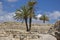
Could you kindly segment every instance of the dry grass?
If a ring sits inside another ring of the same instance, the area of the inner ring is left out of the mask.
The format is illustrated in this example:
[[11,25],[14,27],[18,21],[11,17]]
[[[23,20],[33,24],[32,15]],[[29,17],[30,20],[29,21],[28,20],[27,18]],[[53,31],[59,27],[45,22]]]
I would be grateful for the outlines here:
[[[25,23],[21,24],[23,23],[15,22],[3,22],[5,23],[0,23],[0,29],[6,29],[4,30],[11,29],[18,30],[22,30],[26,31],[26,27]],[[42,32],[40,33],[47,32],[49,30],[52,25],[53,24],[32,24],[32,26],[31,31],[36,32]]]

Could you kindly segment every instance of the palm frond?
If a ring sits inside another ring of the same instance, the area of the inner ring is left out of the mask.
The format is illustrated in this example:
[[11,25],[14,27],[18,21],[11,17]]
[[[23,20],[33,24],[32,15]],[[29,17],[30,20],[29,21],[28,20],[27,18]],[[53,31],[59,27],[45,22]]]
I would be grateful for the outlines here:
[[25,18],[28,18],[28,10],[26,6],[24,6],[20,9],[22,10],[17,10],[15,14],[14,18],[18,20],[21,20]]

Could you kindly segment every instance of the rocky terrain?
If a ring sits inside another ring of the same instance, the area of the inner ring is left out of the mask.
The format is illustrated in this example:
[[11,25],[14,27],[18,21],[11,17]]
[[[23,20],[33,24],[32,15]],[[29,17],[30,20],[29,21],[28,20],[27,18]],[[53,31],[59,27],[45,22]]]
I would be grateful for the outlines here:
[[[23,24],[18,22],[4,22],[4,23],[0,23],[0,40],[58,40],[56,39],[57,38],[51,35],[52,33],[51,33],[51,30],[49,30],[53,25],[52,24],[32,24],[32,28],[30,32],[28,32],[26,31],[26,28],[24,23]],[[50,33],[49,32],[50,32]],[[50,33],[51,33],[51,34]]]

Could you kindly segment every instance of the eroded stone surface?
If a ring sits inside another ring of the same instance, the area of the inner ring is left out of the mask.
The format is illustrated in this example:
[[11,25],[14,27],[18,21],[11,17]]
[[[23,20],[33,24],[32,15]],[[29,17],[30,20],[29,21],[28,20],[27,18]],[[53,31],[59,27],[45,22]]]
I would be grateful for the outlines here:
[[57,39],[53,36],[48,34],[9,34],[8,36],[4,35],[3,37],[0,37],[0,40],[55,40]]
[[[56,38],[54,36],[47,34],[47,32],[50,27],[51,26],[43,25],[45,26],[39,25],[34,25],[31,30],[31,32],[26,32],[25,29],[26,31],[25,25],[21,25],[18,23],[4,23],[0,24],[0,40],[56,40]],[[45,27],[47,28],[44,28]]]

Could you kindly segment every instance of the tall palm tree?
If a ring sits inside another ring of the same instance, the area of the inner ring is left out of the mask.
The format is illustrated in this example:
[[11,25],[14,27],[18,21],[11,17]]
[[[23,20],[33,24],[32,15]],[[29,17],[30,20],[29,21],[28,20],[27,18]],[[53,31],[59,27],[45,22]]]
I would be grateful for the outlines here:
[[21,19],[25,20],[25,24],[26,24],[27,31],[29,31],[28,26],[28,8],[25,6],[24,6],[20,9],[22,10],[17,10],[15,14],[17,15],[13,16],[16,18],[14,19],[21,20],[23,20]]
[[45,14],[43,15],[38,19],[43,20],[43,23],[45,23],[45,21],[49,21],[48,15],[47,17]]
[[[22,10],[17,10],[16,12],[15,19],[20,20],[25,20],[27,31],[30,31],[31,30],[31,26],[32,18],[34,17],[35,18],[34,10],[34,6],[36,2],[33,1],[29,1],[28,4],[27,8],[26,6],[24,6],[20,9]],[[28,24],[28,18],[29,20],[29,27]],[[17,11],[18,11],[18,12],[17,13]]]
[[31,1],[28,2],[29,12],[29,32],[31,30],[31,26],[32,18],[35,17],[34,10],[34,5],[37,3],[34,1],[29,0]]

